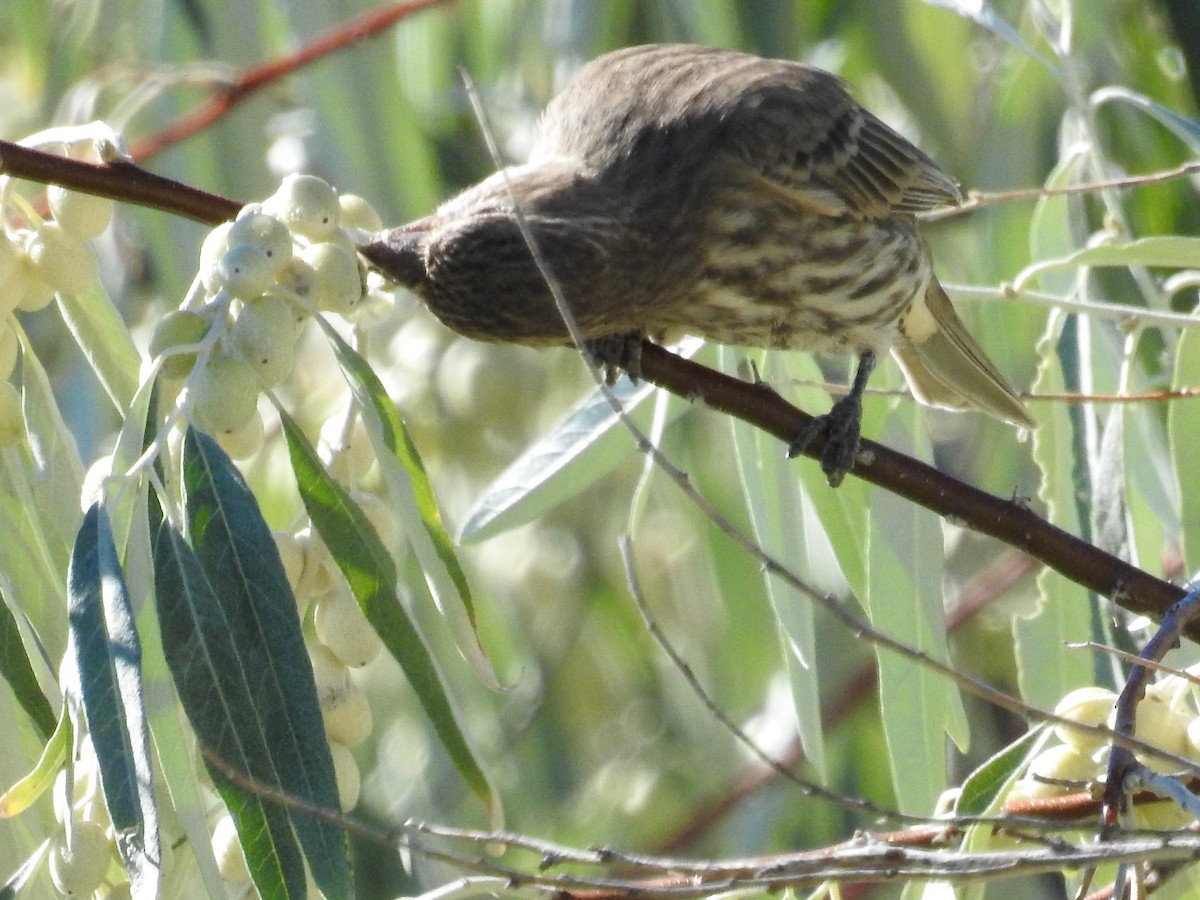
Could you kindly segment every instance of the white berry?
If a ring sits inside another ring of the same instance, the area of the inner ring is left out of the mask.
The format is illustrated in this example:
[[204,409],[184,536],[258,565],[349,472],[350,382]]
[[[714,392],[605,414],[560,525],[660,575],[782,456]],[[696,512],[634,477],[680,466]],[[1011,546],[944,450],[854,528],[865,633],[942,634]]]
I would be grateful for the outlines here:
[[213,831],[211,843],[218,870],[223,880],[231,884],[240,884],[249,880],[250,874],[233,817],[226,813],[217,823]]
[[335,590],[321,597],[314,612],[314,626],[318,639],[328,647],[340,661],[350,667],[359,668],[366,665],[376,658],[382,648],[382,641],[348,590]]
[[193,398],[192,419],[197,428],[212,435],[234,431],[247,423],[257,410],[258,382],[255,372],[249,363],[239,357],[229,356],[218,356],[209,359],[203,369],[196,373],[190,389]]
[[330,741],[330,747],[341,808],[342,812],[348,812],[356,806],[360,797],[361,785],[361,777],[358,765],[349,749],[335,741]]
[[161,370],[166,377],[183,378],[191,372],[196,360],[196,351],[172,352],[177,348],[198,344],[206,335],[210,327],[209,317],[193,311],[175,310],[164,316],[156,325],[150,339],[148,351],[153,360],[167,353],[163,360]]
[[83,240],[65,231],[57,222],[47,221],[31,234],[25,245],[25,251],[37,276],[54,290],[72,294],[80,293],[93,285],[98,279],[98,268],[95,256]]
[[316,176],[301,174],[292,174],[285,178],[275,194],[264,203],[264,209],[270,213],[276,215],[294,232],[314,241],[327,240],[333,236],[338,226],[340,210],[337,195],[331,185]]
[[363,285],[356,255],[337,243],[322,241],[303,250],[302,257],[315,272],[312,301],[318,309],[343,314],[349,313],[361,302],[363,295]]
[[55,221],[67,232],[82,240],[89,240],[97,237],[105,231],[112,218],[115,206],[114,201],[108,198],[65,189],[57,185],[51,185],[47,191],[48,204]]
[[81,896],[90,894],[102,884],[112,858],[113,847],[103,826],[93,822],[77,820],[72,823],[69,843],[65,832],[53,845],[49,858],[49,871],[52,882],[58,891],[67,896]]

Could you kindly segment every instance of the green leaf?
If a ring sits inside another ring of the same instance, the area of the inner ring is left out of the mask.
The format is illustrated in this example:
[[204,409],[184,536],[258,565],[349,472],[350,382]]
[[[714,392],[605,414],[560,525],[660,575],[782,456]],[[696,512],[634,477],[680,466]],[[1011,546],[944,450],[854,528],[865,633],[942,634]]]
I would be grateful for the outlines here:
[[443,523],[437,501],[420,457],[404,423],[382,384],[366,360],[346,343],[322,316],[317,318],[332,345],[352,393],[360,409],[384,477],[436,605],[448,623],[459,651],[483,681],[493,687],[498,685],[493,667],[478,637],[474,604],[468,581]]
[[1037,52],[1021,37],[1020,32],[994,9],[991,3],[978,0],[924,0],[930,5],[950,10],[976,23],[994,34],[1025,54],[1041,63],[1050,72],[1057,73],[1058,69],[1051,61]]
[[[809,464],[809,460],[790,460],[777,439],[739,420],[731,419],[737,464],[756,543],[774,557],[800,567],[804,578],[817,581],[826,569],[813,564],[822,552],[829,554],[828,540],[812,506],[802,494],[795,467]],[[823,781],[827,776],[824,735],[822,728],[814,605],[811,599],[764,571],[763,584],[771,606],[781,653],[789,678],[796,723],[807,758]],[[723,349],[723,369],[729,370],[729,351]]]
[[1052,733],[1051,729],[1038,726],[993,755],[978,767],[964,780],[955,808],[956,816],[984,816],[996,812],[1006,787],[1024,768],[1028,760],[1039,751]]
[[[315,806],[333,811],[340,809],[332,762],[312,672],[294,598],[269,529],[250,490],[231,460],[209,436],[189,428],[184,440],[183,471],[185,510],[192,547],[224,613],[233,647],[250,679],[252,711],[260,724],[279,790]],[[352,891],[347,841],[341,831],[319,817],[293,808],[288,812],[318,887],[329,897],[349,897]]]
[[[1032,616],[1015,619],[1013,626],[1018,679],[1023,699],[1051,709],[1063,695],[1075,688],[1094,682],[1095,672],[1086,654],[1062,652],[1064,643],[1092,637],[1090,593],[1047,568],[1036,576],[1041,601]],[[1076,461],[1084,451],[1071,409],[1063,404],[1045,404],[1039,414],[1039,427],[1033,432],[1033,457],[1042,477],[1038,495],[1046,505],[1048,520],[1074,534],[1083,534],[1075,478]],[[1033,258],[1068,257],[1084,237],[1075,231],[1077,197],[1050,195],[1040,199],[1034,211],[1030,240]],[[1038,346],[1040,362],[1032,389],[1034,393],[1062,393],[1068,388],[1060,346],[1064,318],[1052,312]],[[1088,175],[1088,153],[1079,148],[1063,157],[1046,183],[1049,188],[1073,184]],[[1081,273],[1048,267],[1039,275],[1043,289],[1066,295],[1074,294]]]
[[0,819],[10,818],[19,814],[30,806],[51,787],[58,772],[66,761],[67,753],[71,745],[73,732],[67,707],[64,703],[57,723],[44,748],[35,767],[0,796]]
[[[835,554],[845,583],[827,585],[832,590],[843,591],[846,583],[858,597],[866,594],[866,556],[868,521],[868,484],[850,476],[835,491],[829,488],[826,477],[815,461],[804,458],[794,460],[792,464]],[[800,408],[813,415],[827,411],[831,404],[829,395],[824,388],[815,386],[826,380],[811,354],[790,353],[776,355],[785,378],[800,385],[788,398]],[[866,437],[877,438],[888,413],[887,405],[873,397],[868,397],[863,406],[862,432]]]
[[[869,591],[864,598],[873,626],[940,662],[949,663],[944,614],[944,540],[938,516],[888,491],[876,488],[871,493],[869,506],[868,575]],[[946,786],[945,738],[948,734],[963,751],[969,739],[969,728],[958,688],[947,679],[881,648],[877,652],[882,720],[899,808],[909,813],[930,809]],[[883,444],[926,460],[932,455],[927,443],[917,448],[912,435],[921,422],[919,409],[909,405],[894,412]]]
[[154,778],[141,677],[141,648],[124,579],[104,509],[97,504],[88,509],[77,537],[68,572],[68,617],[70,634],[68,654],[78,681],[73,687],[85,717],[98,762],[105,803],[118,837],[118,846],[136,892],[156,893],[161,879],[161,845],[153,786]]
[[434,661],[416,627],[400,602],[394,562],[369,521],[347,492],[324,468],[311,444],[290,417],[280,409],[280,416],[300,494],[313,524],[344,575],[362,611],[404,671],[448,754],[468,784],[493,815],[498,810],[496,799],[459,726]]
[[18,623],[4,596],[0,592],[0,671],[19,703],[46,740],[55,730],[55,716],[50,702],[41,688],[25,648]]
[[1117,101],[1129,104],[1141,110],[1168,129],[1189,146],[1193,154],[1200,153],[1200,124],[1195,120],[1152,100],[1143,94],[1118,86],[1109,85],[1095,92],[1091,99],[1095,108],[1106,102]]
[[60,557],[63,565],[57,571],[63,572],[81,519],[79,500],[84,470],[74,438],[63,417],[45,370],[22,332],[22,361],[21,366],[22,406],[29,442],[28,447],[29,461],[26,469],[32,500],[39,512],[37,519],[49,552],[56,563]]
[[[537,441],[492,482],[470,511],[458,535],[459,543],[472,543],[490,538],[529,522],[568,499],[574,497],[629,458],[635,448],[604,393],[597,389],[579,403],[545,435]],[[610,390],[636,425],[643,430],[648,427],[650,413],[635,412],[658,388],[646,382],[636,385],[622,378]],[[690,358],[703,348],[703,342],[690,338],[674,350],[682,357]],[[668,424],[689,409],[686,405],[674,405]]]
[[[1200,444],[1200,417],[1190,403],[1175,402],[1168,406],[1168,433],[1172,468],[1178,481],[1179,513],[1179,540],[1183,558],[1183,572],[1194,573],[1200,566],[1200,468],[1195,455]],[[1172,381],[1172,388],[1190,387],[1200,384],[1200,333],[1186,329],[1180,336],[1175,354],[1175,365]]]
[[1042,260],[1028,266],[1019,273],[1012,284],[1015,291],[1022,291],[1032,279],[1041,277],[1047,273],[1065,269],[1074,269],[1087,266],[1117,267],[1140,266],[1153,266],[1179,268],[1194,268],[1200,266],[1200,237],[1168,235],[1144,238],[1125,243],[1104,244],[1078,250],[1064,257]]
[[[140,386],[126,414],[112,452],[111,475],[119,477],[130,469],[155,438],[157,425],[153,411],[157,404],[156,380],[150,380]],[[125,548],[133,522],[146,496],[145,487],[125,483],[122,490],[106,491],[106,501],[112,523],[115,542],[120,550]],[[161,473],[161,457],[154,463]]]
[[23,890],[36,875],[42,870],[42,866],[51,846],[52,838],[47,837],[37,848],[33,853],[29,855],[21,865],[0,887],[0,900],[11,900],[15,898],[24,896]]
[[[233,626],[195,554],[179,534],[163,522],[155,541],[155,590],[163,647],[181,702],[201,746],[206,765],[235,822],[255,886],[264,898],[291,898],[305,895],[304,864],[284,810],[230,779],[223,767],[215,764],[209,754],[229,768],[277,789],[281,784],[262,717],[248,675],[246,654],[235,638]],[[256,681],[260,672],[252,669]]]
[[57,295],[58,306],[65,322],[96,375],[118,411],[123,415],[127,412],[137,389],[139,381],[140,357],[133,343],[127,326],[114,306],[107,291],[97,282],[93,287],[78,296],[61,293]]

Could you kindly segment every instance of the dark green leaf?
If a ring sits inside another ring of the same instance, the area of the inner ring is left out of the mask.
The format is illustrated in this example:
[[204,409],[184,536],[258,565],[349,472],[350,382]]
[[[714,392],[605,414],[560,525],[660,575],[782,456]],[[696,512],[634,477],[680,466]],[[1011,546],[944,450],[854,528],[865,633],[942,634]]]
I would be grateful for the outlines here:
[[43,738],[48,740],[55,728],[56,720],[52,706],[37,682],[36,676],[25,649],[16,618],[0,592],[0,673],[4,678],[23,709],[37,727]]
[[466,781],[490,810],[495,810],[495,798],[463,735],[434,662],[422,638],[398,599],[398,587],[394,563],[370,522],[342,485],[328,475],[312,446],[291,418],[281,410],[280,414],[297,483],[310,518],[345,577],[364,614],[403,669],[444,746]]
[[153,788],[153,772],[141,677],[141,650],[132,609],[106,514],[100,504],[94,504],[86,513],[77,536],[68,571],[69,654],[78,677],[78,695],[96,754],[105,800],[117,837],[118,847],[136,890],[154,893],[160,880],[161,847]]
[[254,702],[244,658],[232,635],[231,625],[194,552],[165,521],[159,528],[155,544],[155,593],[164,653],[184,709],[206,755],[205,762],[235,822],[254,883],[264,898],[304,897],[305,885],[303,862],[284,810],[231,780],[223,767],[212,762],[213,756],[226,766],[274,788],[279,784],[267,737]]
[[[271,533],[248,486],[228,457],[209,436],[189,429],[185,439],[183,472],[185,508],[192,547],[227,619],[235,648],[250,679],[253,709],[259,719],[281,788],[287,794],[324,809],[340,810],[332,761],[295,601]],[[341,831],[318,817],[294,809],[289,813],[315,880],[327,897],[349,897],[352,891],[347,841]]]

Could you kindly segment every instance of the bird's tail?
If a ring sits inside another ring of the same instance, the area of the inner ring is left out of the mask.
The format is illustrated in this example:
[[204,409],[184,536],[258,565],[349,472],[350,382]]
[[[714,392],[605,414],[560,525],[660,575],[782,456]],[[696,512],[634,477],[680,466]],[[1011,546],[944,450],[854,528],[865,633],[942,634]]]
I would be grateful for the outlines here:
[[1024,428],[1034,428],[1038,424],[1016,393],[966,330],[940,284],[934,278],[922,302],[918,300],[900,323],[903,338],[892,350],[918,400],[928,405],[953,409],[977,409],[999,419]]

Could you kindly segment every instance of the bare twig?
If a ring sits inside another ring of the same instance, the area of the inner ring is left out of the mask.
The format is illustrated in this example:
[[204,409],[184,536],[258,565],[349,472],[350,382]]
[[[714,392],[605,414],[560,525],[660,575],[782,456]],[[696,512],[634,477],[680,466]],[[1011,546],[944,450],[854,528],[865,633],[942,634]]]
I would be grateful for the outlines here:
[[971,191],[967,199],[957,207],[950,207],[922,213],[919,217],[923,221],[937,221],[973,212],[982,208],[1006,203],[1041,199],[1050,196],[1057,196],[1089,194],[1112,189],[1135,188],[1191,176],[1200,173],[1200,162],[1190,161],[1174,168],[1144,174],[1073,185],[1019,189],[989,192]]
[[369,37],[376,35],[407,16],[424,9],[445,4],[448,0],[408,0],[377,9],[340,25],[286,57],[250,68],[224,86],[224,90],[193,113],[135,144],[131,150],[131,158],[141,163],[208,127],[226,115],[236,106],[270,84],[293,73],[314,62]]
[[[510,831],[461,829],[414,820],[407,821],[401,831],[384,830],[286,794],[237,770],[210,750],[201,748],[208,763],[233,783],[264,798],[397,850],[404,849],[468,872],[505,879],[512,888],[536,888],[547,898],[586,900],[642,900],[709,897],[719,892],[752,889],[771,892],[826,883],[865,882],[892,883],[909,880],[932,879],[961,883],[1060,872],[1065,868],[1083,868],[1116,863],[1169,863],[1194,860],[1200,853],[1200,835],[1186,833],[1130,836],[1107,842],[1055,840],[1013,850],[981,852],[948,851],[936,848],[937,831],[930,830],[925,845],[898,845],[886,834],[863,833],[846,842],[812,850],[770,856],[714,860],[651,856],[610,847],[578,848]],[[484,850],[500,845],[534,853],[538,861],[530,870],[500,861]],[[476,849],[454,850],[425,841],[424,836]],[[553,873],[549,870],[568,863],[585,871]]]

